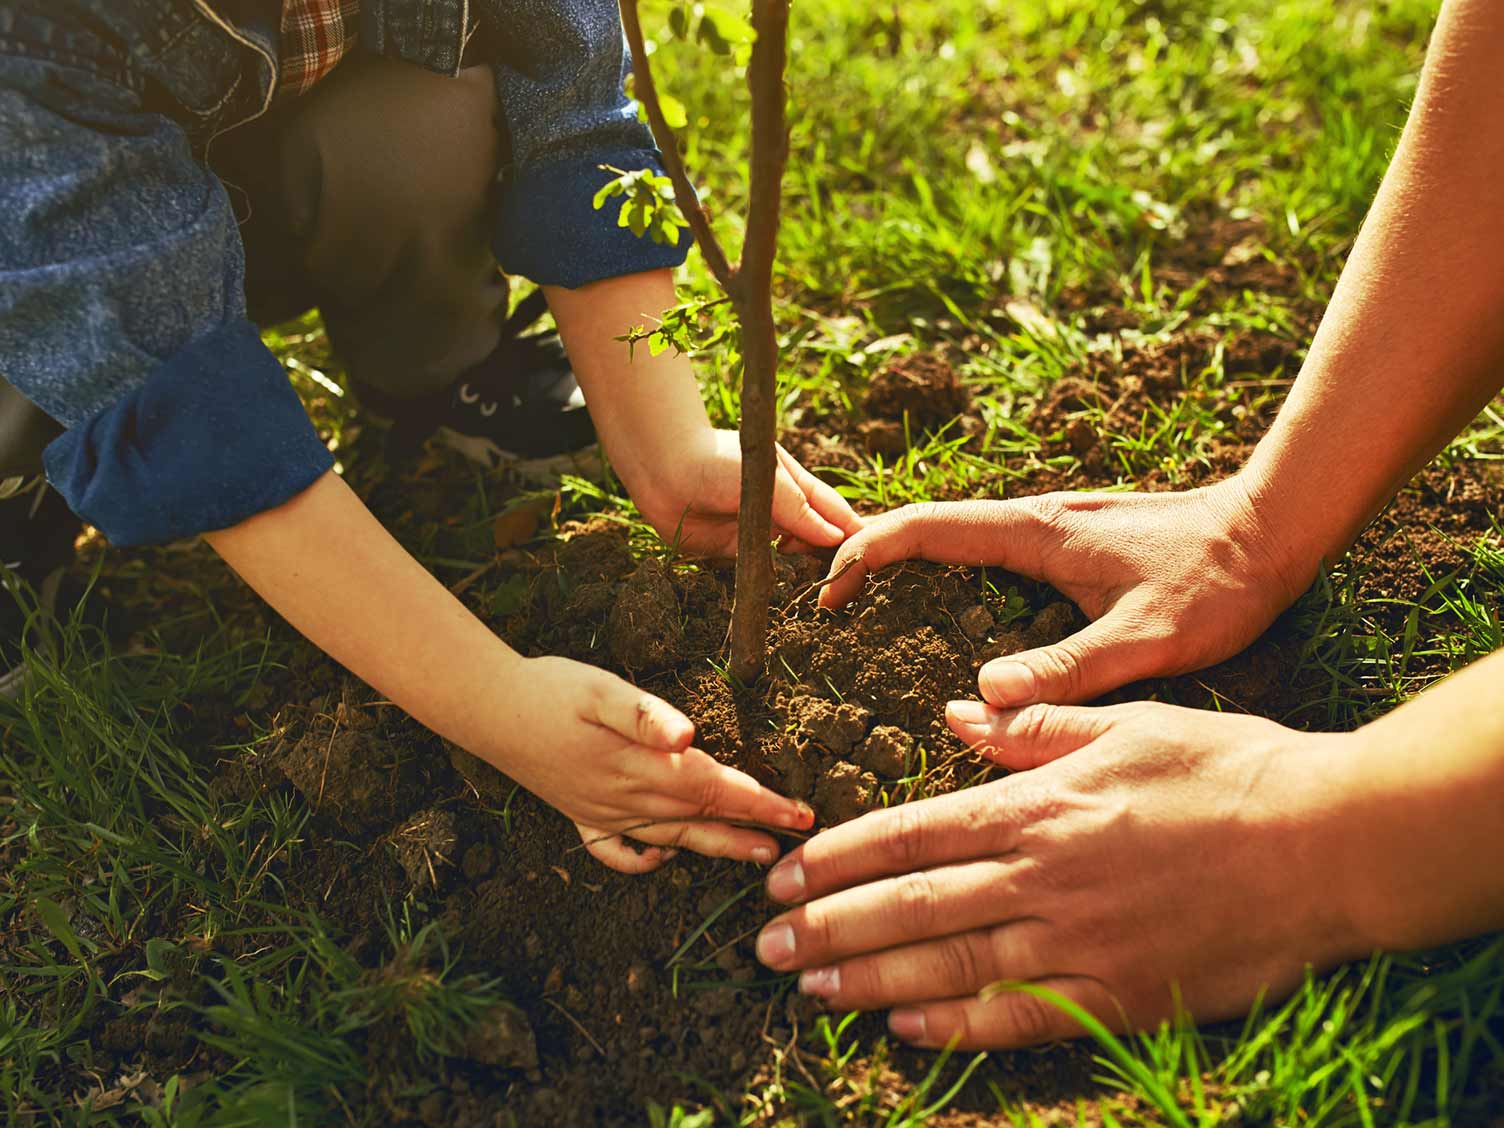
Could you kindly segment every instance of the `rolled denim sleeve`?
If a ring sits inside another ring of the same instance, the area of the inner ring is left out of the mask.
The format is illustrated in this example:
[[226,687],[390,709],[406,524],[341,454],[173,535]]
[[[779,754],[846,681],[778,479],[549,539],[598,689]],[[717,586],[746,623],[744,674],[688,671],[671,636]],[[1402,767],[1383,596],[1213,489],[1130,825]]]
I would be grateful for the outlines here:
[[540,283],[577,287],[603,278],[681,264],[691,239],[683,230],[676,245],[658,244],[617,225],[617,208],[594,209],[593,196],[614,174],[601,170],[603,165],[629,170],[649,168],[662,172],[660,155],[622,87],[631,67],[615,0],[493,0],[491,6],[504,45],[496,68],[499,96],[511,142],[512,162],[504,177],[494,249],[503,269]]
[[243,286],[244,256],[226,189],[194,156],[179,126],[141,107],[138,92],[84,69],[25,57],[0,56],[0,374],[68,429],[43,455],[48,476],[74,509],[118,544],[157,543],[232,524],[294,496],[333,464],[282,370],[246,318]]

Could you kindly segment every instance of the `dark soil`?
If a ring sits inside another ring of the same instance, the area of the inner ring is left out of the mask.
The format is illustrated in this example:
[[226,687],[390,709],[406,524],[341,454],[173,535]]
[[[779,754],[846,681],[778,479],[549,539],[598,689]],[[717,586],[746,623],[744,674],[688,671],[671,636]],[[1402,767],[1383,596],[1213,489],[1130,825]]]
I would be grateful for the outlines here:
[[[612,874],[584,853],[569,823],[483,763],[433,737],[306,647],[278,691],[289,704],[261,709],[277,733],[258,753],[222,766],[214,785],[236,793],[291,786],[317,811],[299,866],[285,876],[289,903],[342,926],[346,948],[362,960],[380,956],[386,906],[412,896],[438,915],[463,952],[462,968],[498,977],[516,1006],[488,1014],[462,1049],[435,1064],[416,1061],[404,1030],[381,1030],[367,1039],[374,1091],[345,1096],[381,1123],[567,1125],[642,1125],[646,1102],[760,1091],[777,1077],[823,1088],[832,1080],[801,1040],[820,1012],[753,960],[752,938],[770,913],[756,868],[684,856],[646,878]],[[1018,577],[910,562],[884,571],[842,612],[819,611],[813,591],[825,561],[795,556],[780,560],[767,675],[753,690],[737,690],[720,671],[730,614],[730,571],[635,557],[619,525],[566,523],[553,542],[502,551],[492,576],[466,590],[463,598],[524,654],[560,654],[620,672],[683,709],[696,722],[699,746],[784,792],[810,800],[825,827],[879,806],[968,785],[983,771],[941,721],[945,701],[973,695],[978,668],[989,658],[1064,638],[1083,621],[1047,587]],[[1148,408],[1195,396],[1204,441],[1181,465],[1131,474],[1143,489],[1178,488],[1217,478],[1239,465],[1278,407],[1268,380],[1295,372],[1296,342],[1251,331],[1228,339],[1192,333],[1155,344],[1119,339],[1035,404],[1032,425],[1045,443],[995,493],[1114,485],[1130,475],[1113,437],[1136,429]],[[1461,566],[1459,548],[1501,518],[1499,474],[1479,464],[1429,470],[1365,535],[1364,591],[1414,600],[1427,586],[1426,571]],[[939,353],[897,360],[874,377],[862,419],[832,420],[786,437],[790,449],[810,466],[860,466],[867,452],[902,449],[905,435],[952,426],[975,430],[970,391]],[[935,1126],[996,1123],[989,1082],[1051,1121],[1075,1122],[1076,1098],[1098,1094],[1090,1048],[1074,1045],[993,1057]],[[1295,670],[1303,642],[1285,619],[1248,652],[1210,671],[1119,692],[1286,717],[1302,700]],[[1229,228],[1180,265],[1209,293],[1234,287],[1287,288],[1292,281],[1252,249],[1253,233]],[[101,1027],[96,1040],[125,1061],[181,1058],[192,1031],[125,1018]],[[850,1064],[844,1075],[871,1078],[887,1108],[902,1100],[933,1066],[933,1056],[892,1048]],[[853,1030],[871,1047],[883,1032],[881,1017],[864,1017]],[[674,961],[689,935],[717,910],[721,915]],[[758,1124],[792,1113],[776,1100]],[[1218,380],[1193,379],[1219,365]]]

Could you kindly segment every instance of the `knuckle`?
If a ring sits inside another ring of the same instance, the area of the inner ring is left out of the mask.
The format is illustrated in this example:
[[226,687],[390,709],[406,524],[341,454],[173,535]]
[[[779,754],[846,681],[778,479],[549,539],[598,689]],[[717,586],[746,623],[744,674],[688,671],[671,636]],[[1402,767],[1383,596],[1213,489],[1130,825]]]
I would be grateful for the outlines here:
[[940,503],[929,501],[908,504],[899,511],[898,516],[904,523],[923,524],[945,515],[945,510]]
[[1040,659],[1046,666],[1046,672],[1050,679],[1063,689],[1067,695],[1075,695],[1083,683],[1083,669],[1081,659],[1075,648],[1067,641],[1050,648],[1041,654]]
[[1057,1027],[1056,1013],[1050,1005],[1035,995],[1020,991],[1010,991],[1000,996],[998,1018],[1005,1033],[1006,1042],[1022,1045],[1032,1045],[1053,1040]]
[[720,807],[724,799],[724,789],[718,776],[709,772],[698,784],[696,789],[697,803],[700,815],[707,816],[714,814]]
[[1052,706],[1045,704],[1028,705],[1018,713],[1014,722],[1017,727],[1018,740],[1026,744],[1034,744],[1043,742],[1051,735],[1054,710]]
[[916,867],[924,852],[925,824],[923,816],[911,806],[906,804],[892,808],[880,831],[877,844],[880,857],[897,872],[906,872]]
[[824,955],[835,950],[837,937],[831,918],[827,913],[807,909],[793,917],[793,923],[798,939],[798,950]]
[[1069,524],[1069,507],[1059,493],[1048,493],[1023,500],[1034,520],[1047,532],[1063,532]]
[[947,938],[940,944],[939,951],[942,979],[951,994],[959,995],[973,992],[985,985],[981,979],[982,967],[973,938],[967,934]]
[[906,936],[916,937],[929,935],[933,930],[937,909],[937,897],[933,882],[928,873],[917,870],[898,879],[894,890],[895,910]]

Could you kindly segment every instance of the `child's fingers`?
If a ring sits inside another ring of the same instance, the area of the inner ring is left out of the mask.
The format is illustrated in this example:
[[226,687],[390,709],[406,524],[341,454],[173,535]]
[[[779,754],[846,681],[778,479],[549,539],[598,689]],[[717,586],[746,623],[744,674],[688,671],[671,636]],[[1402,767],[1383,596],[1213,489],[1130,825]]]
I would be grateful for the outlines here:
[[610,868],[624,873],[643,874],[656,869],[673,856],[674,850],[656,846],[640,852],[627,845],[620,834],[577,823],[576,828],[588,853]]
[[805,492],[785,465],[780,465],[775,480],[772,515],[774,527],[779,533],[790,534],[809,543],[828,547],[842,542],[847,535],[839,526],[829,521],[818,512]]
[[780,464],[790,475],[806,496],[813,507],[824,519],[838,527],[848,536],[854,534],[864,526],[864,521],[834,487],[821,480],[804,467],[780,445],[776,448]]
[[722,764],[700,750],[692,748],[674,757],[646,752],[641,763],[635,766],[637,796],[634,808],[651,817],[674,818],[694,817],[728,819],[801,830],[813,825],[813,812],[806,804],[781,795],[761,785],[746,774]]
[[696,823],[665,823],[637,828],[629,832],[631,838],[654,844],[656,848],[686,849],[710,857],[727,858],[769,865],[778,857],[780,851],[777,842],[767,834],[752,829],[711,822]]
[[603,675],[599,680],[593,697],[594,715],[589,719],[617,733],[633,743],[666,752],[677,753],[687,748],[694,736],[694,725],[688,718],[667,703],[611,675]]

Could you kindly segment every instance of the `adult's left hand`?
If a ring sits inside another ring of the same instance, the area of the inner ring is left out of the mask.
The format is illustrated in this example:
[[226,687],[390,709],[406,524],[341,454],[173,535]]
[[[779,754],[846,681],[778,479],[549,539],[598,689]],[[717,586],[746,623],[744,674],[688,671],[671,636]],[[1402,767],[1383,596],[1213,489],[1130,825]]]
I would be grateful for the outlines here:
[[1080,1034],[1066,1013],[1023,991],[977,994],[998,981],[1028,981],[1059,991],[1116,1030],[1148,1028],[1175,1014],[1177,1000],[1200,1022],[1243,1014],[1263,992],[1275,997],[1297,987],[1308,965],[1321,969],[1372,951],[1345,896],[1344,868],[1363,779],[1353,735],[1307,735],[1261,720],[1140,702],[1103,708],[1039,705],[1004,712],[976,702],[954,702],[947,717],[956,734],[1016,774],[972,789],[875,812],[820,834],[782,860],[768,876],[770,896],[799,906],[765,925],[756,943],[760,960],[778,971],[801,969],[800,988],[842,1010],[893,1007],[889,1025],[897,1036],[924,1046],[1014,1047]]

